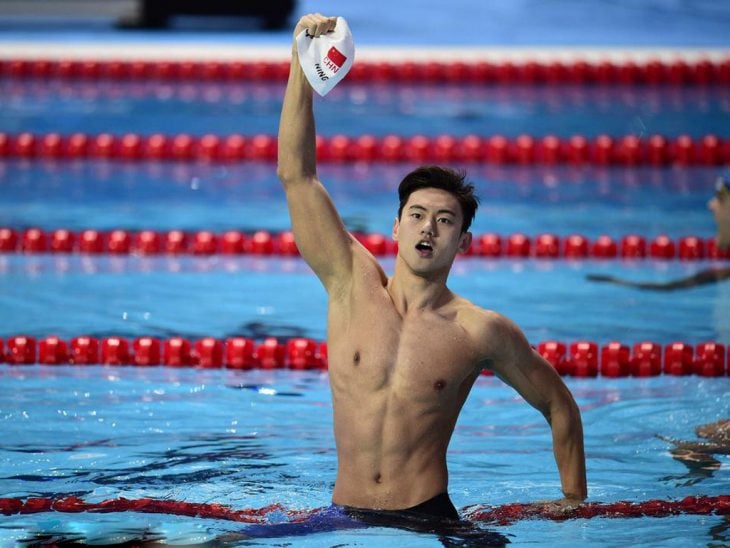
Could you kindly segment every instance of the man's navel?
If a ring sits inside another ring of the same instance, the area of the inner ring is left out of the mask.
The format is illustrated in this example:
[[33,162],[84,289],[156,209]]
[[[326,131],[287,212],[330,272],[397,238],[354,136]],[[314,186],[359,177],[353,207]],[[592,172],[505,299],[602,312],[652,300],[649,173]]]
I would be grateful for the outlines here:
[[356,351],[353,357],[353,364],[354,366],[358,366],[360,363],[361,356],[359,351]]

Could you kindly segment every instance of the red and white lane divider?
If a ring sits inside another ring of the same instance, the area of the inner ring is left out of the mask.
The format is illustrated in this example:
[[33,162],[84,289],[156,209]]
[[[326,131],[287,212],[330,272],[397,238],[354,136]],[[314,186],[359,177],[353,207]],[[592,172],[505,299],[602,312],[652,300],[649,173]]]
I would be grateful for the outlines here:
[[[604,134],[593,137],[574,135],[569,137],[520,135],[512,138],[501,135],[395,135],[376,136],[366,134],[357,136],[338,135],[317,137],[317,155],[319,161],[337,163],[362,162],[457,162],[526,165],[556,165],[639,166],[694,165],[717,166],[730,164],[730,139],[711,134],[694,137],[686,134],[672,137],[655,134],[642,138],[635,135],[613,136]],[[108,133],[95,134],[77,133],[71,134],[22,132],[18,133],[0,133],[0,158],[12,158],[58,160],[95,159],[121,161],[177,161],[192,162],[275,161],[277,156],[277,138],[267,134],[245,135],[140,134],[130,133],[119,135]]]
[[[103,254],[122,255],[182,255],[217,255],[299,256],[293,234],[289,231],[274,233],[262,230],[250,233],[234,230],[218,233],[206,230],[187,232],[179,230],[161,231],[148,230],[132,231],[119,229],[104,231],[92,229],[76,231],[60,229],[46,231],[39,228],[17,229],[0,227],[0,253],[24,253],[28,254],[49,253],[60,254],[77,253],[93,255]],[[466,256],[494,258],[585,259],[642,259],[679,260],[730,259],[730,250],[718,250],[714,238],[688,236],[675,239],[662,235],[651,238],[634,234],[624,236],[617,240],[605,234],[593,240],[578,234],[561,237],[555,234],[545,233],[534,236],[518,233],[505,236],[493,233],[476,234]],[[396,255],[398,245],[387,235],[376,233],[354,235],[375,256]]]
[[[356,63],[349,72],[346,81],[362,83],[422,83],[559,85],[563,84],[586,85],[713,85],[730,83],[730,58],[707,58],[666,60],[654,59],[633,60],[629,58],[624,61],[588,61],[578,60],[565,62],[558,60],[490,61],[486,60],[464,61],[446,60],[428,61],[406,60],[400,62],[363,60]],[[39,78],[137,80],[155,79],[169,81],[286,81],[290,64],[288,59],[260,61],[187,61],[64,59],[9,59],[0,59],[0,77],[17,78]]]
[[[259,341],[240,336],[225,338],[203,337],[194,341],[180,336],[163,339],[152,336],[142,336],[132,339],[116,336],[101,337],[77,336],[67,341],[56,336],[48,336],[38,340],[32,336],[16,335],[0,341],[0,360],[12,366],[39,364],[44,365],[79,365],[198,367],[207,369],[224,368],[240,370],[261,369],[326,370],[328,366],[327,342],[299,337],[282,340],[272,337]],[[601,344],[587,339],[568,343],[559,341],[542,341],[535,348],[562,376],[587,377],[645,377],[661,375],[694,375],[706,377],[727,376],[730,362],[730,348],[718,342],[707,341],[696,344],[678,341],[663,345],[653,341],[641,341],[631,345],[616,341]]]
[[[235,510],[225,505],[145,498],[139,499],[116,498],[97,502],[87,502],[77,496],[60,496],[55,498],[45,497],[18,498],[14,497],[0,498],[0,514],[9,515],[51,512],[72,513],[88,512],[99,513],[133,512],[175,515],[258,524],[267,523],[269,514],[284,514],[293,522],[302,521],[325,509],[294,510],[277,503],[259,508]],[[687,514],[692,515],[730,515],[730,495],[713,496],[689,496],[679,500],[669,500],[653,499],[639,502],[621,501],[610,503],[593,502],[584,504],[572,510],[557,512],[546,505],[518,503],[495,506],[480,505],[468,507],[463,510],[466,518],[473,522],[504,526],[523,519],[543,519],[562,521],[570,519],[664,517]]]

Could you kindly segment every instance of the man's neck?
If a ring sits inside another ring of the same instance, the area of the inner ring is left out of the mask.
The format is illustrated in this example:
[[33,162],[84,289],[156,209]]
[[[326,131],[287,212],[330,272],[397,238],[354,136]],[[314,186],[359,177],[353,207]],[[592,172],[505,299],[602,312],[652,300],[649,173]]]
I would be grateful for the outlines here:
[[449,271],[434,273],[429,276],[420,275],[411,270],[397,258],[393,276],[389,278],[387,289],[398,312],[403,316],[410,311],[434,310],[445,304],[451,297],[451,293],[446,284]]

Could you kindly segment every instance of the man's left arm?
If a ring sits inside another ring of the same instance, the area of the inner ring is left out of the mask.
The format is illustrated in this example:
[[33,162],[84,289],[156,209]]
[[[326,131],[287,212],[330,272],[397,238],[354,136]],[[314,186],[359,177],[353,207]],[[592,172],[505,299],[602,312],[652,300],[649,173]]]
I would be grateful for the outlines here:
[[562,491],[567,501],[582,502],[587,496],[587,488],[583,433],[580,411],[571,393],[555,369],[532,348],[519,328],[506,318],[501,317],[490,330],[494,343],[492,347],[495,351],[494,358],[491,362],[491,368],[502,380],[512,387],[531,405],[543,414],[551,428],[554,454],[560,476]]

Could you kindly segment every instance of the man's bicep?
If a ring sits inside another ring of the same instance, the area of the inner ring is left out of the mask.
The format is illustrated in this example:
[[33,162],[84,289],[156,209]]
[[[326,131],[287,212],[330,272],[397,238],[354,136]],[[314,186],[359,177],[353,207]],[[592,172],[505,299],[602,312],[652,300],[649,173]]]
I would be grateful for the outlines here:
[[502,343],[501,351],[494,360],[493,369],[497,376],[517,391],[529,404],[545,414],[549,411],[550,402],[559,395],[563,385],[562,380],[555,369],[531,347],[521,331],[509,321],[501,335]]
[[292,228],[299,252],[328,289],[333,280],[348,275],[352,267],[352,240],[327,191],[317,178],[288,185],[286,189],[287,199]]

